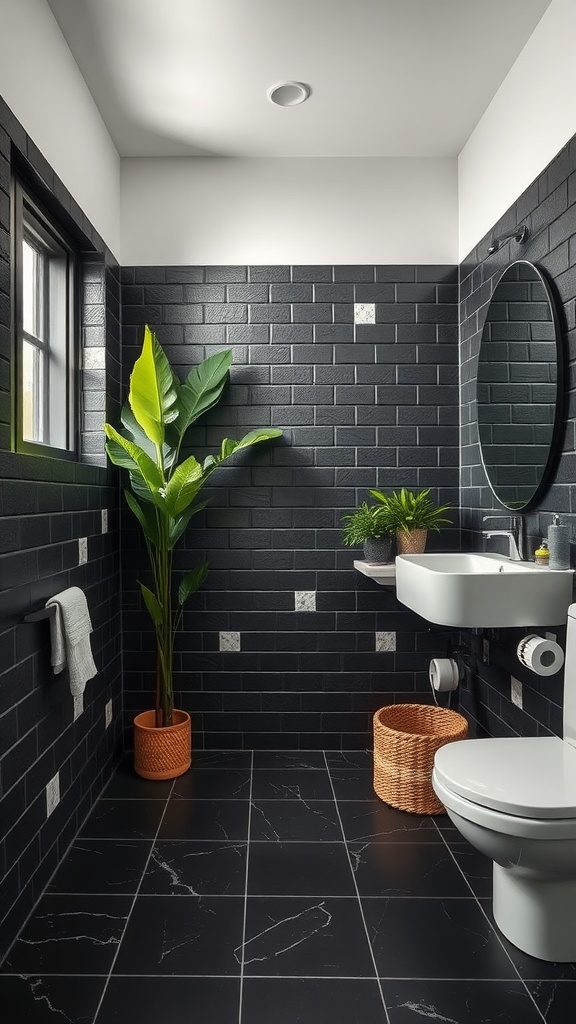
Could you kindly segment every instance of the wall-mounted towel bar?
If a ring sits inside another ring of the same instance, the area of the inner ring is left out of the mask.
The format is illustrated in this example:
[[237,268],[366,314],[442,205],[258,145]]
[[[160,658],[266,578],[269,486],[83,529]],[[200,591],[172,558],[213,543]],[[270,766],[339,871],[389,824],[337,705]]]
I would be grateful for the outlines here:
[[50,606],[42,608],[35,612],[29,614],[24,617],[24,622],[29,623],[51,618],[55,614],[56,608],[55,604]]

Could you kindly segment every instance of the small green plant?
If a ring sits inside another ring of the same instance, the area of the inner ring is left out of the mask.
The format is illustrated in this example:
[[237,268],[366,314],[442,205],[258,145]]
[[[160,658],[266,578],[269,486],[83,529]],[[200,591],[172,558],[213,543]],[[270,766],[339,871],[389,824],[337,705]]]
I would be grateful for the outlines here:
[[386,525],[384,515],[385,511],[381,505],[369,505],[364,501],[352,514],[342,516],[343,528],[343,540],[345,545],[352,546],[359,545],[370,539],[379,539],[393,531]]
[[423,529],[435,531],[439,531],[442,525],[451,524],[451,520],[442,514],[452,507],[448,504],[438,506],[429,498],[430,488],[416,494],[402,487],[401,492],[393,491],[390,496],[376,490],[371,490],[370,494],[381,503],[382,520],[387,531],[394,532],[401,530],[407,532]]

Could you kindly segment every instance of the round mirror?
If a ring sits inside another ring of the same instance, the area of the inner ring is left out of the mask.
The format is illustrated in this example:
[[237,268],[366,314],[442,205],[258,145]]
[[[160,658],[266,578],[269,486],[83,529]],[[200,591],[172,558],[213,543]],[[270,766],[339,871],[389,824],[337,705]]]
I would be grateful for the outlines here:
[[477,380],[477,408],[480,449],[485,472],[493,492],[500,503],[510,510],[528,510],[544,494],[559,447],[562,424],[561,400],[563,392],[561,342],[558,320],[549,286],[539,270],[529,262],[517,261],[507,268],[498,282],[488,308],[480,345]]

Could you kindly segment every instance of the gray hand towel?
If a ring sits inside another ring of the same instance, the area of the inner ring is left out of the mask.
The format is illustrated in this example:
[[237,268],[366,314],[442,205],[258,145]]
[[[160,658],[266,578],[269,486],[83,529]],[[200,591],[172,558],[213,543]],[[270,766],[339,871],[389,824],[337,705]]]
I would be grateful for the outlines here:
[[86,598],[82,590],[76,587],[72,587],[54,596],[46,602],[46,607],[56,607],[50,619],[50,626],[52,650],[51,662],[55,674],[61,673],[66,666],[69,670],[70,690],[73,696],[82,694],[85,688],[86,682],[97,674],[97,669],[92,656],[90,637],[92,626]]

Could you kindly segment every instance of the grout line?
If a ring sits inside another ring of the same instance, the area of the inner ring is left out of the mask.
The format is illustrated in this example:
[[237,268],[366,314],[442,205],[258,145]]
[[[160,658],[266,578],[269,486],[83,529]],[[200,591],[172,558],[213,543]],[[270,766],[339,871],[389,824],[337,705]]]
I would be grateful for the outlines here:
[[238,1018],[239,1024],[241,1024],[243,998],[244,962],[247,916],[248,890],[248,878],[250,854],[250,837],[251,823],[253,770],[254,753],[252,750],[251,757],[250,792],[249,797],[248,825],[246,847],[245,883],[241,950],[240,979],[239,1001]]
[[117,959],[138,897],[158,836],[161,827],[169,804],[170,797],[175,785],[175,780],[173,780],[170,793],[166,799],[164,810],[160,818],[155,835],[151,843],[150,849],[140,877],[140,881],[137,888],[129,911],[126,920],[125,925],[116,950],[96,1011],[94,1015],[93,1024],[96,1024],[97,1020],[112,974]]
[[379,975],[374,953],[370,939],[361,901],[349,849],[347,843],[338,805],[327,761],[326,765],[328,772],[332,789],[334,802],[340,825],[348,859],[350,871],[351,872],[361,917],[374,969],[376,979],[381,997],[383,1007],[387,1023],[390,1024],[390,1020],[384,996],[381,980]]
[[435,826],[441,834],[444,843],[449,853],[457,868],[460,872],[466,884],[472,893],[481,912],[499,943],[503,951],[512,965],[518,979],[523,985],[525,990],[545,1024],[546,1021],[537,1004],[525,981],[521,975],[513,959],[503,943],[501,933],[495,928],[487,914],[481,901],[475,893],[471,884],[460,866],[449,845],[436,822],[434,821]]

